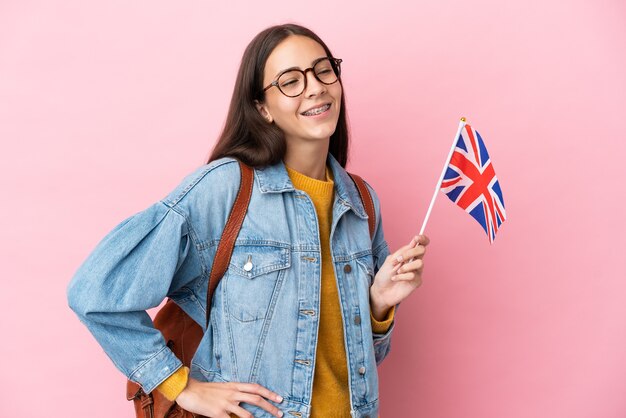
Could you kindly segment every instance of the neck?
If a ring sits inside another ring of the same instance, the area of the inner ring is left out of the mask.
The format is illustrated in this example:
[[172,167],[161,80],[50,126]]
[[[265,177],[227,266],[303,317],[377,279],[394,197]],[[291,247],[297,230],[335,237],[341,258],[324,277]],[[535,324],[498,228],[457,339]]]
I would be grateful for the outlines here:
[[283,160],[285,165],[309,177],[320,180],[326,180],[326,163],[328,151],[329,139],[322,141],[307,143],[303,143],[291,145],[288,140],[287,150]]

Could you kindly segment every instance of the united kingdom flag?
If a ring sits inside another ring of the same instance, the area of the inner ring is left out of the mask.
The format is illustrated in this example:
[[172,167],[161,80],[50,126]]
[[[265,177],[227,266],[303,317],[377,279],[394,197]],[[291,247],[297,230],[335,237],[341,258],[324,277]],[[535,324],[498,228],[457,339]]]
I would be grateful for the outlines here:
[[496,233],[506,218],[503,195],[490,158],[481,136],[471,126],[466,124],[461,131],[451,158],[445,173],[440,189],[455,203],[476,219],[486,232],[491,244],[495,239]]

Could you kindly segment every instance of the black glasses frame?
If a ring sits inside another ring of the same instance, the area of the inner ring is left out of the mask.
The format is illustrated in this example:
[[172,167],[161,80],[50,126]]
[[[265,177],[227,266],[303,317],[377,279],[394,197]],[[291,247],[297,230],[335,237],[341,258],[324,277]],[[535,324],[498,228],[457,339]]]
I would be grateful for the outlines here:
[[[339,58],[328,57],[324,57],[314,61],[313,66],[304,70],[296,69],[291,69],[283,71],[277,75],[274,81],[263,89],[263,92],[274,86],[278,88],[281,93],[288,97],[297,97],[301,95],[306,89],[307,85],[307,72],[312,71],[315,78],[321,83],[326,85],[330,85],[336,83],[339,79],[341,71],[340,65],[343,60]],[[291,96],[285,93],[280,87],[278,80],[284,73],[295,71],[299,72],[303,74],[304,82],[304,86],[302,92],[297,95]],[[331,83],[326,83],[321,80],[320,79],[313,69],[318,63],[327,59],[330,61],[331,65],[337,76],[337,80],[336,80]]]

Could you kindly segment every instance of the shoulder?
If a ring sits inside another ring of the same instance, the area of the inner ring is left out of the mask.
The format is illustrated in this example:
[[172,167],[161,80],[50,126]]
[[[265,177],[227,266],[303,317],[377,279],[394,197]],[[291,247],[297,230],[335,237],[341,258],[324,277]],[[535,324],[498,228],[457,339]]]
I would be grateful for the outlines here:
[[224,157],[198,167],[184,177],[175,188],[166,195],[161,201],[168,206],[173,207],[180,206],[188,201],[193,200],[199,196],[208,197],[218,197],[224,192],[236,191],[239,186],[240,180],[240,170],[239,165],[236,159],[232,157]]

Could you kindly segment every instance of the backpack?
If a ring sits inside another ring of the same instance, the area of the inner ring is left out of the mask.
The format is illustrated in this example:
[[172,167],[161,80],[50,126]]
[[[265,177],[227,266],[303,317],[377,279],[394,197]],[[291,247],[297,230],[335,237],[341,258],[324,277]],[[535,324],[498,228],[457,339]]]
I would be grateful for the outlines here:
[[[238,160],[241,173],[241,180],[239,190],[225,226],[217,249],[209,278],[207,293],[206,327],[208,330],[212,297],[215,289],[228,267],[236,239],[246,214],[251,197],[254,175],[253,169],[249,166]],[[190,367],[191,361],[203,335],[202,327],[184,312],[172,299],[168,298],[166,304],[158,311],[153,322],[155,328],[160,330],[168,346],[186,367]],[[128,401],[133,401],[135,410],[136,418],[205,418],[181,408],[175,401],[170,401],[156,389],[147,395],[138,383],[128,380],[126,395]],[[370,235],[372,239],[375,227],[375,212],[373,200],[363,180],[356,174],[348,173],[356,185],[367,214]]]

